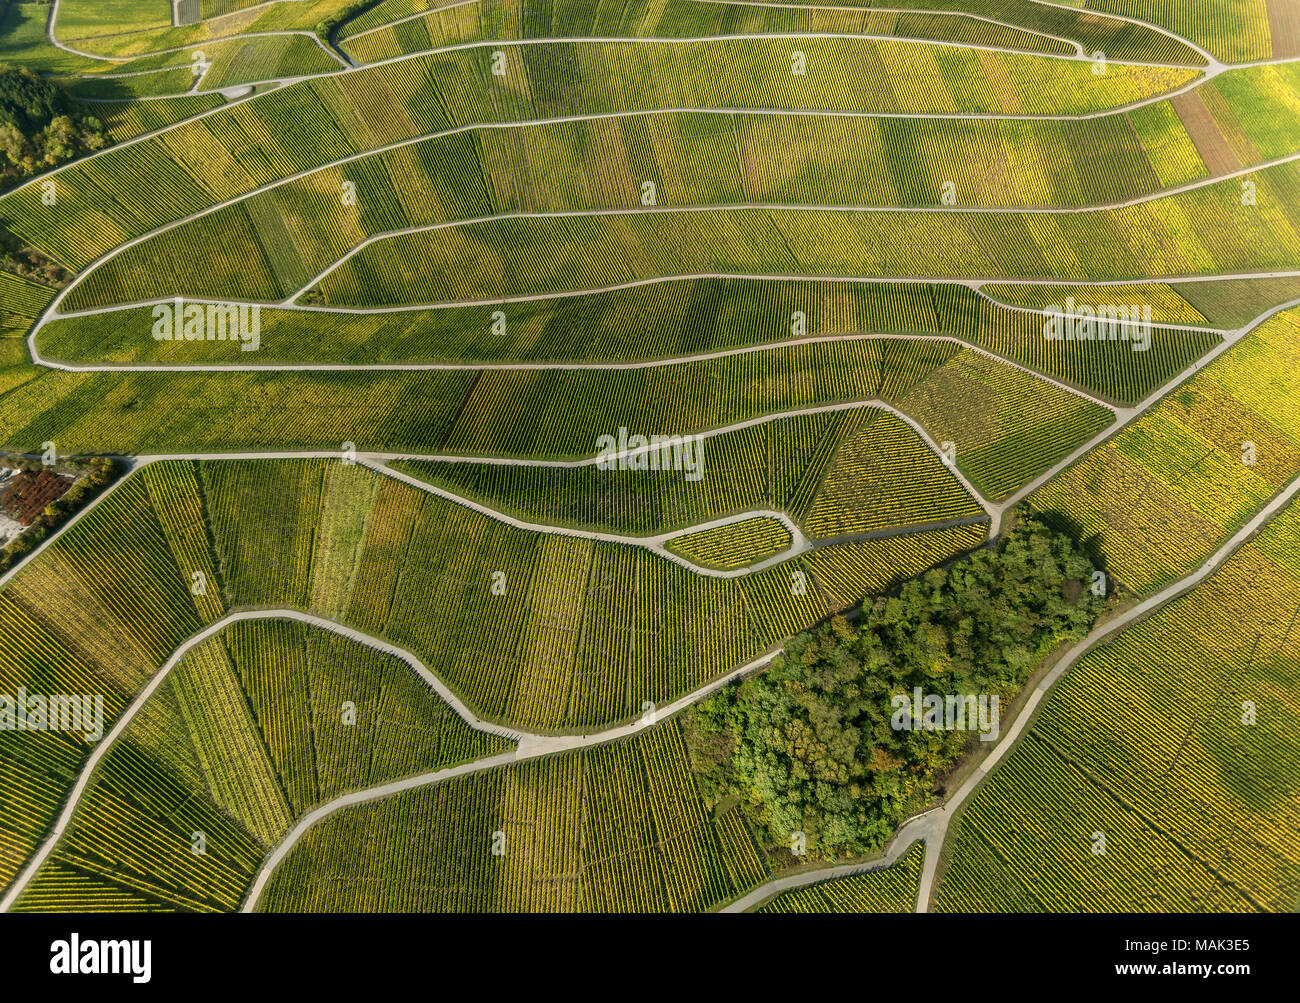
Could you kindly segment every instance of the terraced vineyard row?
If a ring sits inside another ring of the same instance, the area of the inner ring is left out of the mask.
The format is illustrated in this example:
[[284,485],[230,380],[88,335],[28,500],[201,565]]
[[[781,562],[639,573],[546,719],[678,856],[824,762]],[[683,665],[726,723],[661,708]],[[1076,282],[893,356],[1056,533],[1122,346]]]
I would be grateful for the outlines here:
[[[1141,400],[1219,342],[1215,334],[1151,328],[1149,349],[1135,352],[1135,341],[1048,341],[1044,314],[1002,308],[965,286],[852,282],[693,279],[532,302],[367,315],[329,313],[330,343],[322,346],[318,313],[263,308],[259,351],[251,356],[228,341],[154,340],[152,307],[53,320],[42,328],[36,341],[41,357],[83,363],[116,362],[193,364],[428,361],[608,361],[664,358],[808,337],[871,333],[940,334],[962,338],[1056,378],[1126,404]],[[1158,324],[1162,292],[1146,287],[1088,287],[1102,303],[1151,304]],[[1020,296],[1063,307],[1069,294],[1084,302],[1085,288],[1006,286],[997,291],[1029,289]],[[496,311],[506,316],[503,334],[497,321]]]
[[[976,514],[981,511],[913,430],[890,414],[866,408],[784,418],[709,437],[696,444],[699,479],[691,479],[679,470],[626,471],[603,469],[596,465],[566,468],[498,464],[398,461],[391,466],[452,492],[527,520],[645,536],[746,510],[764,508],[784,511],[818,537],[835,536]],[[871,465],[870,497],[859,497],[861,488],[852,477]],[[852,442],[855,466],[834,457]],[[822,495],[813,497],[824,480]],[[918,476],[923,489],[913,487]]]
[[[1240,182],[1226,181],[1120,209],[1051,216],[1007,212],[975,213],[854,212],[845,210],[713,209],[679,212],[639,211],[617,215],[499,219],[401,235],[369,244],[322,278],[319,291],[332,306],[366,307],[445,303],[602,288],[623,283],[676,275],[721,274],[1041,279],[1065,272],[1083,282],[1292,269],[1300,244],[1294,212],[1300,168],[1291,163],[1259,170],[1253,179],[1266,210],[1242,203]],[[128,255],[115,259],[75,289],[70,303],[84,307],[155,295],[140,251],[137,278]],[[294,291],[291,284],[273,282],[271,264],[256,265],[236,279],[196,279],[191,294],[275,300]],[[1093,249],[1082,260],[1058,261],[1061,246]]]
[[700,566],[728,570],[746,567],[770,558],[790,548],[792,541],[790,532],[780,521],[769,518],[753,518],[672,538],[667,545],[668,549]]
[[[836,32],[919,38],[1065,54],[1077,51],[1058,39],[1076,40],[1087,52],[1106,51],[1113,59],[1203,65],[1205,59],[1186,43],[1141,24],[1091,17],[1081,11],[996,0],[923,0],[908,11],[851,9],[858,4],[836,4],[810,10],[804,5],[736,6],[680,0],[635,0],[616,11],[572,5],[540,4],[521,0],[491,5],[477,4],[440,11],[432,0],[388,0],[346,24],[340,32],[341,45],[353,59],[365,62],[421,51],[459,39],[601,35],[710,36],[727,33]],[[971,18],[966,12],[982,15],[1002,24]],[[393,24],[433,7],[432,13]]]
[[858,412],[844,434],[803,523],[811,537],[821,539],[850,536],[921,522],[980,517],[984,509],[973,499],[911,427],[890,413]]
[[852,607],[864,596],[885,592],[918,573],[982,545],[988,536],[984,525],[962,525],[956,527],[895,537],[823,548],[808,555],[804,561],[815,575],[832,609],[843,610]]
[[[1113,66],[1105,77],[1095,77],[1087,64],[1032,56],[996,55],[988,74],[974,51],[901,42],[809,38],[801,41],[814,73],[793,78],[789,40],[739,39],[701,43],[567,42],[459,50],[314,79],[262,94],[139,143],[152,161],[166,161],[171,177],[157,205],[116,205],[101,192],[119,193],[129,147],[118,148],[60,173],[59,212],[47,213],[37,185],[0,199],[0,210],[22,238],[76,269],[124,241],[208,205],[378,147],[461,126],[658,109],[729,108],[939,113],[988,112],[1071,114],[1117,107],[1194,82],[1194,71]],[[1033,135],[1073,160],[1066,137],[1085,150],[1111,151],[1140,185],[1152,183],[1126,129],[1078,124],[928,125],[858,123],[867,150],[897,134],[938,181],[970,178],[961,202],[976,201],[982,184],[1014,190],[1013,173],[997,167],[992,153],[980,156],[1004,182],[989,184],[966,172],[938,178],[944,145],[924,142],[925,130],[966,130],[970,150],[1020,149],[1030,156]],[[878,90],[845,91],[835,83],[848,66],[870,74],[892,66],[925,83],[909,93]],[[665,203],[682,204],[689,179],[719,159],[696,156],[658,176]],[[397,155],[394,161],[415,176],[446,171],[450,157],[433,156],[441,140]],[[943,97],[925,78],[938,62],[957,80],[964,73],[983,84]],[[751,144],[770,161],[772,130],[820,128],[792,121],[755,130]],[[1056,175],[1064,191],[1086,191],[1042,157],[1026,177]],[[499,79],[491,70],[492,52],[503,51],[507,75],[501,86],[485,88],[480,81]],[[556,126],[554,134],[582,128],[607,147],[620,129]],[[485,140],[506,159],[525,156],[510,140]],[[384,183],[373,189],[359,184],[359,206],[381,201]],[[749,66],[758,79],[714,73],[716,65]],[[1176,120],[1145,128],[1150,137],[1169,132],[1179,144]],[[619,156],[632,174],[634,142],[618,141]],[[941,194],[918,181],[914,195],[936,205]],[[702,127],[728,129],[727,117],[700,116]],[[646,136],[646,123],[628,122],[629,140]],[[558,66],[569,83],[557,92],[553,79]],[[404,194],[421,204],[420,186],[406,186]],[[1285,101],[1274,98],[1279,115],[1287,115]],[[836,73],[815,73],[817,65],[836,68]],[[483,189],[462,188],[462,200]],[[904,194],[914,185],[898,175]],[[644,177],[619,182],[639,186]]]
[[235,910],[265,854],[306,809],[344,792],[486,756],[508,747],[504,740],[470,730],[405,664],[360,645],[292,622],[240,623],[189,652],[101,762],[63,840],[17,902],[16,911]]

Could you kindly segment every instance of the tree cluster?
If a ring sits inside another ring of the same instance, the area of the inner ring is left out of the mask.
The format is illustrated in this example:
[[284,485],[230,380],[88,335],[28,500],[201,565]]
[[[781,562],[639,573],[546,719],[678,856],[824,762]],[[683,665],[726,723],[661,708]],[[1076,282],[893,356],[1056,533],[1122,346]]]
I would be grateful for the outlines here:
[[0,153],[3,157],[5,186],[88,152],[102,148],[109,141],[103,125],[95,118],[82,114],[73,100],[60,86],[26,68],[0,65]]
[[905,584],[897,594],[867,602],[854,625],[839,616],[819,630],[795,638],[767,670],[720,691],[684,716],[683,727],[701,791],[710,802],[737,802],[772,848],[788,847],[792,833],[803,832],[809,858],[863,854],[884,844],[904,817],[931,797],[936,779],[977,739],[971,731],[895,730],[891,699],[897,694],[997,694],[1004,708],[1045,656],[1064,642],[1086,635],[1106,601],[1090,589],[1093,565],[1071,540],[1021,510],[1018,525],[994,548],[979,551],[946,569],[935,569]]

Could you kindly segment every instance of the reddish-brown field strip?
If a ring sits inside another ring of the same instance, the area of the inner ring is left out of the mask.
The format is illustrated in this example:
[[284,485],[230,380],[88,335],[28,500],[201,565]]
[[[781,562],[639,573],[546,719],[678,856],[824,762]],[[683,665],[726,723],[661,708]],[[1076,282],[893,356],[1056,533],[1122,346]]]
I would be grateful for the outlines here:
[[1199,94],[1193,90],[1171,98],[1172,105],[1187,130],[1194,145],[1212,176],[1219,177],[1241,169],[1242,165]]

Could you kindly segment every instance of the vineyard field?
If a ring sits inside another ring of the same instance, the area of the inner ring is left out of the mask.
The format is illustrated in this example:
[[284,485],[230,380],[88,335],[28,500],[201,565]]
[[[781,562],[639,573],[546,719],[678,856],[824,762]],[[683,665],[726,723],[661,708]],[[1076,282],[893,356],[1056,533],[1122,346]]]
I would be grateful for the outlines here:
[[1300,428],[1294,407],[1300,350],[1300,316],[1287,311],[1265,322],[1123,431],[1030,496],[1030,504],[1090,541],[1110,574],[1135,591],[1148,593],[1189,571],[1300,471]]
[[[674,530],[746,510],[773,509],[784,512],[816,536],[839,536],[980,514],[981,508],[941,466],[940,461],[905,422],[870,407],[783,418],[702,439],[701,478],[692,481],[675,471],[605,471],[596,466],[552,467],[444,462],[397,461],[391,466],[461,496],[526,520],[642,536]],[[852,441],[854,452],[852,460],[832,461]],[[859,484],[853,480],[869,467],[872,480]],[[829,479],[834,485],[816,493]]]
[[668,550],[702,567],[729,570],[747,567],[772,558],[791,547],[792,541],[790,532],[780,521],[769,518],[751,518],[704,530],[684,534],[672,538],[666,545]]
[[[1300,637],[1297,632],[1300,585],[1294,547],[1300,527],[1300,510],[1293,504],[1204,584],[1085,657],[1061,682],[1032,723],[1029,735],[989,779],[959,817],[947,874],[938,892],[937,907],[945,911],[1290,911],[1300,890],[1296,708],[1289,697],[1300,671]],[[1094,832],[1105,833],[1105,855],[1093,854]],[[1172,705],[1183,709],[1177,716],[1164,713]]]
[[[491,755],[508,747],[506,741],[469,729],[404,663],[358,644],[298,623],[240,622],[189,652],[137,716],[98,768],[65,837],[18,901],[16,911],[236,910],[267,850],[280,841],[296,815],[341,793]],[[194,853],[194,833],[202,833],[203,854]],[[356,723],[349,727],[344,712],[351,703]]]
[[780,894],[757,909],[758,913],[779,914],[909,913],[914,911],[925,854],[925,843],[918,842],[893,865],[882,869],[830,880]]
[[[715,819],[708,816],[692,782],[686,752],[676,725],[670,722],[627,740],[446,781],[334,815],[309,831],[273,875],[258,908],[272,912],[364,911],[699,912],[718,905],[767,879],[766,871],[751,837],[734,813]],[[403,881],[389,878],[400,867]]]

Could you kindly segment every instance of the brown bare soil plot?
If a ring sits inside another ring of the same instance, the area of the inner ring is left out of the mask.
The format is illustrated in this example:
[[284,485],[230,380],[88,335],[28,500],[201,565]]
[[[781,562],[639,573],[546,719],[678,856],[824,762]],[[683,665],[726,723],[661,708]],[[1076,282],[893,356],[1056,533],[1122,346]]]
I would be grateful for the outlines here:
[[1187,131],[1194,145],[1212,176],[1219,177],[1241,169],[1242,165],[1199,94],[1193,90],[1173,97],[1171,103]]
[[1300,3],[1295,0],[1266,0],[1269,28],[1272,41],[1272,56],[1276,59],[1300,57]]
[[0,510],[26,527],[31,525],[41,514],[47,504],[64,494],[73,484],[73,479],[55,473],[49,470],[19,472],[9,483],[0,497]]

